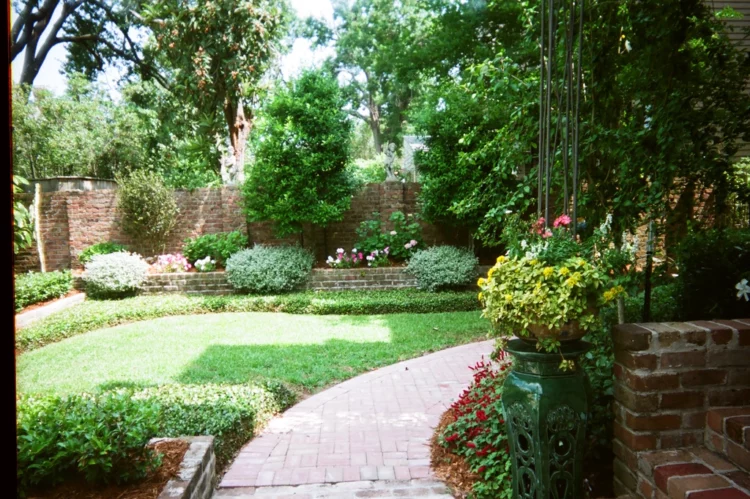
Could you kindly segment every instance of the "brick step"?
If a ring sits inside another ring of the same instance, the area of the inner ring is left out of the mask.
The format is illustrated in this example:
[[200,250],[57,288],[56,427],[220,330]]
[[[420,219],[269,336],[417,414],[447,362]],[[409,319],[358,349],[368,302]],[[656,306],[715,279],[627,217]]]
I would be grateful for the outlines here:
[[709,410],[707,414],[707,422],[705,432],[705,444],[707,448],[723,456],[745,471],[750,473],[750,405],[745,407],[717,408]]
[[649,499],[750,499],[750,475],[722,457],[704,447],[696,447],[684,449],[646,452],[640,455],[638,461],[638,469],[646,476],[653,477],[653,481],[642,480],[638,485],[638,497]]

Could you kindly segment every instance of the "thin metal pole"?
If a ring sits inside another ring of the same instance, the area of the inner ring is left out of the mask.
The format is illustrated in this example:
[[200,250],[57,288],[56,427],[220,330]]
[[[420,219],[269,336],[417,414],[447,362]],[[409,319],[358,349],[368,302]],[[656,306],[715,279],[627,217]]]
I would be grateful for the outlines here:
[[549,0],[548,29],[548,56],[546,104],[547,113],[546,120],[546,145],[547,149],[546,154],[546,178],[544,207],[545,213],[545,227],[549,227],[549,198],[551,170],[553,158],[550,157],[552,153],[550,146],[551,108],[551,93],[552,77],[554,70],[554,46],[555,42],[553,29],[555,16],[554,15],[554,0]]
[[539,105],[539,140],[538,155],[539,159],[538,168],[538,186],[537,195],[538,199],[537,208],[537,218],[541,217],[542,211],[542,191],[543,187],[542,177],[544,165],[544,128],[545,116],[544,114],[545,108],[543,100],[544,94],[545,62],[544,64],[544,17],[544,11],[545,5],[544,0],[541,0],[540,11],[540,30],[541,34],[540,49],[540,76]]
[[582,53],[583,31],[583,21],[585,2],[584,0],[580,0],[579,13],[578,44],[576,75],[576,89],[575,116],[573,126],[573,183],[572,187],[573,195],[573,233],[576,234],[577,230],[577,203],[578,183],[579,161],[579,129],[580,107],[580,95],[582,91]]
[[572,72],[573,37],[575,33],[575,7],[572,1],[569,5],[569,19],[566,25],[566,57],[564,78],[564,82],[566,94],[565,109],[565,128],[563,134],[563,184],[564,196],[563,213],[568,214],[570,201],[568,184],[569,174],[569,148],[570,130],[571,98],[572,87],[574,79]]
[[653,240],[654,236],[653,231],[653,221],[649,221],[646,257],[646,268],[644,274],[645,281],[644,286],[644,303],[642,317],[643,322],[650,322],[651,292],[651,279],[653,260],[653,254],[654,244]]

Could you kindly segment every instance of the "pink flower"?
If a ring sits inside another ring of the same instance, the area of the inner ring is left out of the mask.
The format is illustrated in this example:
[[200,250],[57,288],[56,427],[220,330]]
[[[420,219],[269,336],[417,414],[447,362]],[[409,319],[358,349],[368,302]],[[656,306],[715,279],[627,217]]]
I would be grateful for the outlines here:
[[389,253],[389,247],[385,247],[385,249],[383,250],[386,255],[390,254]]
[[363,258],[363,254],[364,253],[360,252],[358,254],[359,259],[362,260]]
[[545,218],[544,217],[540,217],[535,223],[532,229],[532,231],[538,234],[543,234],[545,222]]
[[405,249],[409,249],[411,248],[411,244],[409,243],[407,243],[404,245]]
[[410,243],[411,246],[414,247],[419,243],[415,240],[411,240]]
[[561,226],[567,226],[571,223],[571,219],[568,215],[564,214],[560,216],[553,222],[553,228],[557,228]]
[[553,235],[552,231],[548,228],[547,228],[542,235],[543,236],[541,237],[545,239],[550,237]]

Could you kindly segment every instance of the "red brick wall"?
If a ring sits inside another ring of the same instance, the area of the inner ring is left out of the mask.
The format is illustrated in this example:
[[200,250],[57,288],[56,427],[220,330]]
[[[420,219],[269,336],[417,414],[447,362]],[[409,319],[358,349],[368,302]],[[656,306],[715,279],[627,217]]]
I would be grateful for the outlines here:
[[640,458],[651,451],[692,447],[703,443],[707,410],[718,407],[747,405],[750,400],[750,318],[736,321],[700,321],[689,323],[661,323],[627,324],[616,326],[613,334],[615,359],[614,407],[615,413],[613,449],[614,453],[615,491],[618,495],[635,494],[641,482],[648,482],[650,477],[644,475],[639,466]]
[[[272,224],[267,222],[247,224],[241,208],[242,198],[239,189],[231,187],[197,189],[193,191],[176,191],[175,195],[180,211],[176,227],[165,243],[164,252],[181,252],[184,239],[204,234],[239,230],[248,234],[251,242],[275,244],[304,242],[304,246],[313,251],[320,261],[340,247],[353,248],[357,238],[355,230],[375,212],[379,212],[381,220],[385,223],[393,212],[418,213],[417,196],[419,185],[390,182],[380,184],[370,184],[353,197],[351,208],[340,222],[331,224],[325,231],[319,227],[305,227],[302,236],[297,235],[282,239],[275,237]],[[101,190],[97,191],[69,191],[43,194],[42,231],[48,270],[80,267],[77,257],[85,248],[98,242],[109,241],[125,244],[134,251],[145,254],[145,249],[123,232],[116,206],[116,190]],[[425,243],[465,244],[467,237],[465,231],[449,230],[423,223]],[[17,272],[39,269],[37,251],[35,247],[18,255],[15,263]],[[25,195],[24,200],[31,203],[32,195]]]

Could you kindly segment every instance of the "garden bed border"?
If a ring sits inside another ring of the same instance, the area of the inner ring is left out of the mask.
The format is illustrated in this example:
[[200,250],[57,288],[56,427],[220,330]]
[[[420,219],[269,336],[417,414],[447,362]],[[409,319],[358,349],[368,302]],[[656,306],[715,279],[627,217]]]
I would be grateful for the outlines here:
[[162,438],[152,439],[149,443],[160,441],[179,440],[188,441],[190,445],[183,458],[178,475],[167,483],[157,499],[211,499],[216,478],[216,460],[214,450],[214,436],[197,436],[195,437],[184,437],[177,439]]

